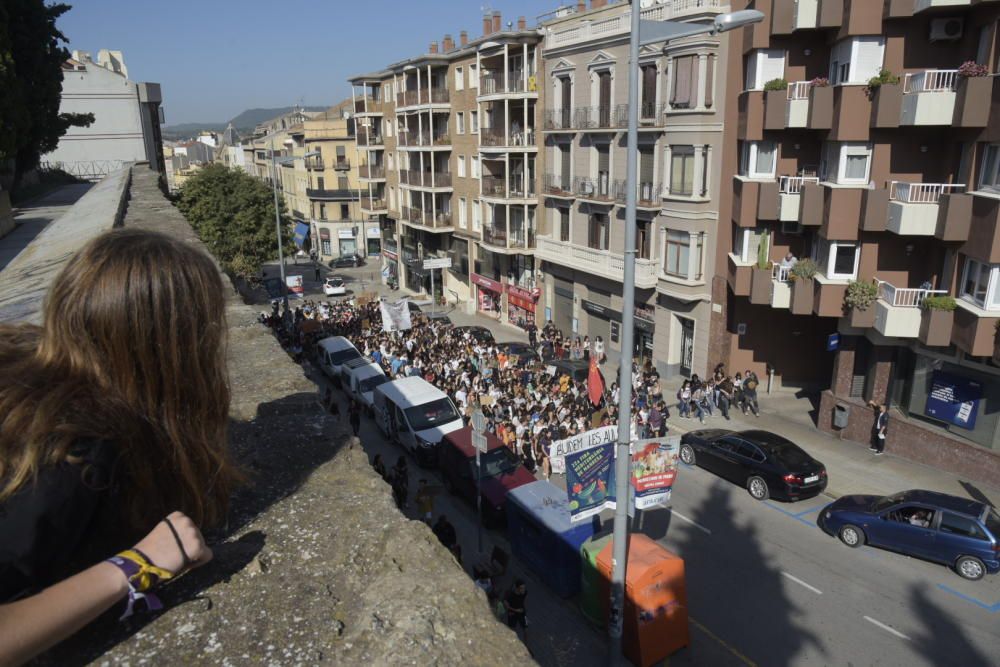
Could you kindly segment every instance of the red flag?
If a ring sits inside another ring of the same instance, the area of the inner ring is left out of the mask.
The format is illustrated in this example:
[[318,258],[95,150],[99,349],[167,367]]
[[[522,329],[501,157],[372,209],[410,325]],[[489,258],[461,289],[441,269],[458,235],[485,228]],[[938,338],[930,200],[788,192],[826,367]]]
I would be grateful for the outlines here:
[[590,365],[588,377],[588,395],[592,404],[597,407],[600,403],[604,392],[604,380],[598,367],[597,356],[591,353],[590,361]]

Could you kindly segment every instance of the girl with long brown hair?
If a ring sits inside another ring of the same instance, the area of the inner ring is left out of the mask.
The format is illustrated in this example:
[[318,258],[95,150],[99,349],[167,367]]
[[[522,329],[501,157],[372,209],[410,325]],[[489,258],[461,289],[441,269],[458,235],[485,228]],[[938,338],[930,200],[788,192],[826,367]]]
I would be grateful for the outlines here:
[[[218,268],[206,254],[182,242],[154,232],[123,229],[96,237],[71,259],[53,283],[45,303],[42,326],[0,326],[0,534],[0,663],[19,662],[68,636],[127,594],[130,608],[146,589],[212,557],[197,527],[222,521],[237,473],[227,456],[228,386],[225,359],[224,291]],[[137,548],[100,563],[148,532]]]

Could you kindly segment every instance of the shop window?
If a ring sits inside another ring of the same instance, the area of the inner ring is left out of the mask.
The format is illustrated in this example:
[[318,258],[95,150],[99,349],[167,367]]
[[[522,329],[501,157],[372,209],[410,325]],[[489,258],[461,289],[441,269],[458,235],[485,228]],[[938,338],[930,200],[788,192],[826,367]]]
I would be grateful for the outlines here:
[[961,297],[987,310],[1000,310],[1000,292],[997,288],[998,276],[1000,272],[1000,265],[986,264],[967,257],[964,267],[961,288]]
[[740,156],[740,165],[739,174],[744,177],[760,179],[773,179],[775,175],[775,169],[777,148],[775,142],[769,141],[746,141],[741,143]]

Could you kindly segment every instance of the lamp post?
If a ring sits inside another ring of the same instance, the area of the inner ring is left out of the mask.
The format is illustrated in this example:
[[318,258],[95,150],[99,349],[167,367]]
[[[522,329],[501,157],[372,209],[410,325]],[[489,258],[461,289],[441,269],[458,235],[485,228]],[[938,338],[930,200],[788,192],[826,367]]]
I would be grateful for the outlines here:
[[277,164],[288,164],[296,160],[319,155],[319,152],[309,152],[301,156],[291,156],[279,161],[275,156],[274,139],[274,133],[272,133],[270,142],[271,150],[272,187],[274,200],[275,219],[278,249],[283,308],[287,310],[289,306],[283,254],[283,245],[277,183],[278,173]]
[[632,361],[634,334],[634,313],[637,177],[638,79],[638,57],[640,45],[663,42],[706,33],[715,34],[761,21],[765,16],[757,10],[745,10],[718,15],[711,24],[642,20],[638,1],[632,0],[628,71],[628,124],[627,135],[626,208],[623,281],[622,358],[619,374],[619,397],[618,436],[616,456],[616,506],[614,519],[609,634],[611,642],[609,664],[618,664],[622,655],[622,630],[627,558],[630,464],[632,377]]

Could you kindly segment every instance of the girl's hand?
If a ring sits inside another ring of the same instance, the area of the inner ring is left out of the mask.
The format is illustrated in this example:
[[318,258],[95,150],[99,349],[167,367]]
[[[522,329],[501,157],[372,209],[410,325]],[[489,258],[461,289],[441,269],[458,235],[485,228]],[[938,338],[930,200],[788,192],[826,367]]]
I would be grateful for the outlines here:
[[177,575],[187,570],[195,568],[210,561],[213,555],[199,529],[190,518],[181,512],[175,511],[164,520],[158,523],[152,531],[136,545],[136,548],[147,556],[153,564]]

